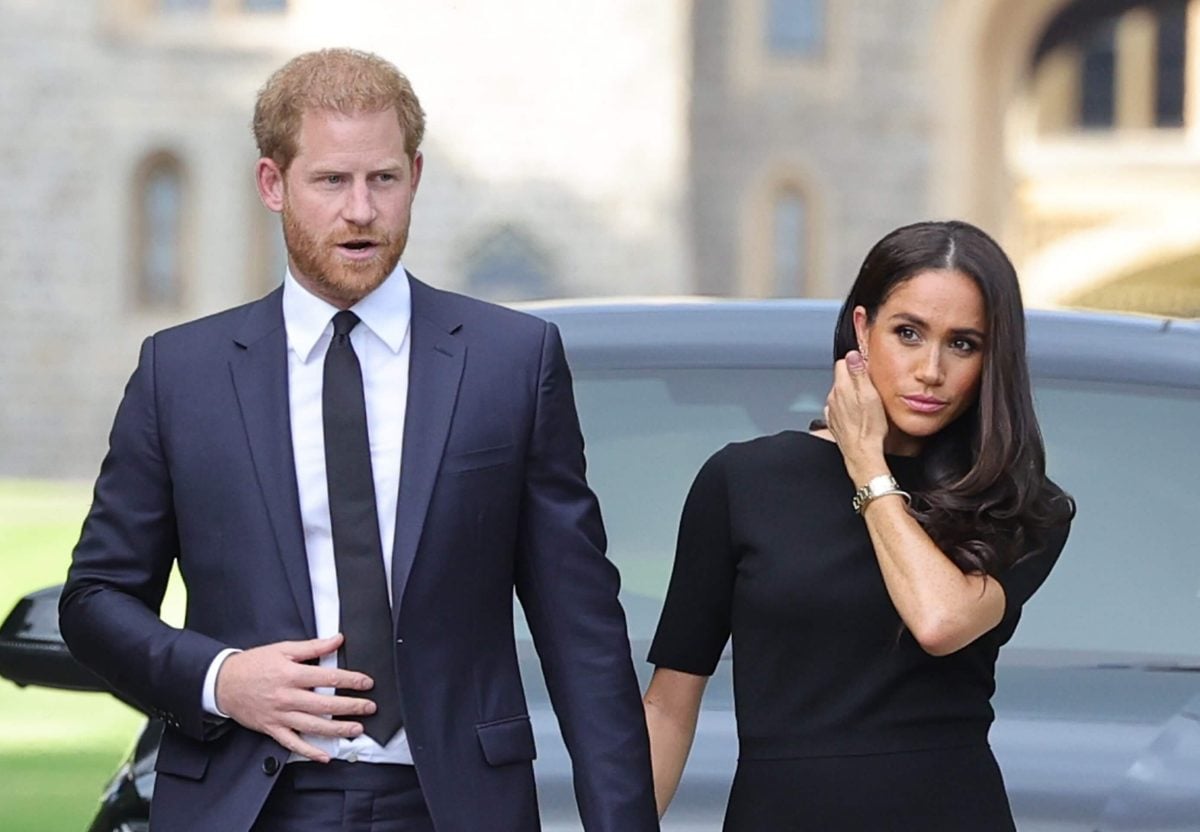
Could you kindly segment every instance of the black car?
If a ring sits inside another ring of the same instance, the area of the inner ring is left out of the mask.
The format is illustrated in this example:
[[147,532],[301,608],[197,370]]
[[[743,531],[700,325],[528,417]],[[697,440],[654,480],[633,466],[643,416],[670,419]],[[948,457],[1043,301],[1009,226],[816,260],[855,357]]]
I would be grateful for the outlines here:
[[[1030,312],[1029,349],[1051,476],[1076,497],[1080,509],[1067,548],[1048,582],[1028,606],[1014,640],[1001,652],[992,739],[1021,832],[1200,830],[1200,457],[1200,323],[1079,313]],[[560,325],[575,375],[576,395],[587,444],[590,482],[600,498],[639,665],[653,631],[671,568],[676,524],[686,491],[701,462],[724,443],[787,429],[803,429],[820,414],[829,385],[835,303],[807,301],[684,301],[657,303],[546,303],[525,308]],[[665,830],[718,829],[737,754],[728,660],[707,689],[696,740],[682,785],[663,826]],[[57,634],[54,588],[24,599],[0,630],[0,673],[18,683],[101,690],[104,685],[72,662]],[[546,830],[579,830],[568,764],[527,633],[523,632],[522,661],[538,746],[537,775]],[[151,719],[103,797],[92,832],[145,829],[160,724]]]

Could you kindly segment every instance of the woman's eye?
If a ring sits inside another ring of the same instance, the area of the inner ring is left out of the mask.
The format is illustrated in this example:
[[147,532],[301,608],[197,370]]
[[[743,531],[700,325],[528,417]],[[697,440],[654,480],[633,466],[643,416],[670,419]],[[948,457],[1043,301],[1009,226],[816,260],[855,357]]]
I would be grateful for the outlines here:
[[974,352],[977,348],[977,346],[974,342],[967,339],[956,339],[951,344],[952,348],[959,352],[968,353]]
[[908,342],[914,342],[918,340],[919,336],[914,328],[907,326],[902,326],[897,329],[897,333],[901,341]]

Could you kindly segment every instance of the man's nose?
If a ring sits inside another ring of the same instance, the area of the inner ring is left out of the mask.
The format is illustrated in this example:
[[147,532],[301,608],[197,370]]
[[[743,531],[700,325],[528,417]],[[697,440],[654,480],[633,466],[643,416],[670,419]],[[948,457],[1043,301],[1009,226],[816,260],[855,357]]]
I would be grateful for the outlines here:
[[366,182],[355,182],[347,192],[345,204],[343,208],[343,216],[346,221],[357,226],[366,226],[371,224],[375,218],[376,214],[373,197]]

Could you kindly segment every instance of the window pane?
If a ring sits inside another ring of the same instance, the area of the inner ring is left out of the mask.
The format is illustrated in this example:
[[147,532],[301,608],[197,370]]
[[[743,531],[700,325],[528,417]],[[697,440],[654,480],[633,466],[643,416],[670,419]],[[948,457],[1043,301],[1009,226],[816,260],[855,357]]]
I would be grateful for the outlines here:
[[601,503],[609,540],[609,553],[622,575],[622,598],[633,640],[650,639],[657,623],[673,560],[677,525],[684,498],[698,469],[709,456],[729,442],[788,429],[805,430],[813,419],[820,418],[831,381],[831,372],[782,369],[724,369],[718,368],[576,372],[575,394],[587,445],[588,479]]
[[[1012,644],[1028,648],[1164,655],[1200,655],[1200,562],[1192,545],[1200,446],[1193,433],[1200,422],[1200,395],[1136,387],[1086,383],[1038,382],[1036,403],[1046,439],[1050,475],[1078,500],[1078,515],[1063,556],[1047,583],[1026,608]],[[680,510],[689,485],[703,461],[726,443],[789,429],[803,430],[821,414],[831,378],[827,370],[709,368],[576,372],[575,392],[588,455],[588,478],[603,508],[612,559],[620,568],[631,637],[638,641],[652,636],[669,577]]]
[[469,260],[467,275],[468,291],[482,298],[507,301],[547,298],[555,294],[554,284],[549,267],[530,239],[514,229],[504,228],[485,241]]
[[158,164],[146,177],[141,196],[142,221],[140,295],[143,302],[153,306],[171,306],[178,302],[180,294],[180,244],[183,196],[181,178],[174,164]]
[[242,0],[242,7],[245,11],[252,12],[269,12],[286,11],[287,7],[287,0]]
[[1109,18],[1099,24],[1093,33],[1084,42],[1081,100],[1081,124],[1086,127],[1112,127],[1114,123],[1115,107],[1115,42],[1116,18]]
[[773,248],[774,254],[774,282],[772,293],[775,297],[806,296],[807,266],[807,211],[803,197],[795,193],[788,193],[778,198],[775,203],[773,228],[774,232]]
[[1159,17],[1157,55],[1155,124],[1161,127],[1183,127],[1187,10],[1187,3],[1177,0],[1159,9]]
[[198,12],[211,10],[212,4],[212,0],[158,0],[160,9],[165,12]]
[[767,42],[771,52],[782,55],[808,55],[821,52],[824,40],[824,0],[767,0]]
[[1043,589],[1032,600],[1014,637],[1013,645],[1061,650],[1087,650],[1200,656],[1200,565],[1195,544],[1196,489],[1200,478],[1200,445],[1194,433],[1200,421],[1200,396],[1127,386],[1043,384],[1037,394],[1037,405],[1046,440],[1049,474],[1076,498],[1079,512],[1064,554]]

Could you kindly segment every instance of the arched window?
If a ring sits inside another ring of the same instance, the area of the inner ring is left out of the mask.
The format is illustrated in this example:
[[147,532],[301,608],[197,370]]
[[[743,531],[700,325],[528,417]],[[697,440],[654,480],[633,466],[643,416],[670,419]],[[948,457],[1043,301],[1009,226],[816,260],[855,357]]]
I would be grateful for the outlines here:
[[825,34],[825,0],[766,0],[767,5],[766,24],[766,40],[771,54],[782,57],[805,57],[819,54],[824,50]]
[[1033,73],[1040,127],[1043,132],[1068,129],[1149,128],[1170,128],[1183,126],[1187,34],[1188,0],[1075,0],[1064,7],[1047,25],[1035,50]]
[[147,307],[169,309],[178,307],[182,299],[184,211],[185,196],[182,166],[177,158],[168,153],[156,153],[147,157],[140,167],[136,182],[136,208],[135,235],[137,298],[140,304]]
[[212,0],[158,0],[160,9],[166,12],[199,12],[208,11],[212,5]]
[[1082,40],[1082,67],[1080,91],[1080,123],[1082,127],[1095,128],[1113,127],[1116,115],[1117,51],[1117,19],[1101,20]]
[[557,293],[549,262],[530,238],[514,227],[504,225],[486,238],[468,258],[466,276],[468,292],[480,298],[504,301],[536,299],[550,297]]
[[797,188],[787,187],[777,192],[772,208],[772,273],[771,294],[776,297],[802,297],[809,294],[809,213],[806,198]]
[[207,13],[230,15],[242,12],[285,12],[287,8],[287,0],[157,0],[159,10],[165,13],[186,13],[190,14]]

